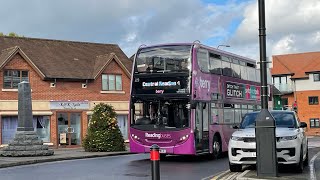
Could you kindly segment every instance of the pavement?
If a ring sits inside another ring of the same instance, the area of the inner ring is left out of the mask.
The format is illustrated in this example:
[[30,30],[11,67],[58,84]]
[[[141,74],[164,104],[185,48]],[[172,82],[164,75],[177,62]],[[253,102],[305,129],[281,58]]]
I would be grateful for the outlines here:
[[48,162],[67,160],[78,159],[91,158],[100,157],[111,156],[124,155],[131,154],[128,150],[119,152],[85,152],[83,148],[64,148],[62,149],[53,149],[54,151],[54,155],[50,156],[43,156],[23,157],[0,157],[0,168],[4,168],[9,167],[24,165],[39,163]]

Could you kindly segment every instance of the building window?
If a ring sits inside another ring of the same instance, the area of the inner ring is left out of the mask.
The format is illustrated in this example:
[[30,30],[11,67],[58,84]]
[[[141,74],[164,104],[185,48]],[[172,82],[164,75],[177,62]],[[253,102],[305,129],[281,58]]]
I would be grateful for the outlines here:
[[310,128],[319,128],[320,127],[319,118],[312,118],[314,119],[310,119]]
[[18,87],[18,83],[19,83],[23,81],[29,81],[28,71],[22,70],[4,70],[4,76],[3,74],[4,79],[3,88],[12,89],[17,89]]
[[33,125],[38,136],[44,142],[50,142],[50,116],[33,116]]
[[313,75],[314,81],[320,81],[320,74],[318,73],[314,74]]
[[102,76],[102,90],[105,91],[122,91],[122,76],[120,75],[104,74]]
[[318,100],[318,96],[312,96],[308,97],[309,99],[309,105],[315,105],[319,104]]
[[287,76],[274,76],[273,79],[273,83],[276,84],[287,84]]
[[[17,130],[18,124],[18,116],[2,116],[2,140],[2,144],[7,144],[12,140],[14,139],[15,134]],[[42,142],[50,142],[50,116],[33,116],[33,126],[36,133],[39,138],[40,139],[44,141]]]

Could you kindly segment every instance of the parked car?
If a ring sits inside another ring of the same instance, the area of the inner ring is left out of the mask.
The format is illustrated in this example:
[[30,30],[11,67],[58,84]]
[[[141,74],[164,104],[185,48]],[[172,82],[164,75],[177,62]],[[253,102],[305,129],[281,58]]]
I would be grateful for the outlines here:
[[[299,122],[299,119],[294,111],[288,111],[274,110],[269,113],[274,117],[276,126],[276,144],[278,163],[286,165],[292,164],[296,165],[298,171],[302,173],[304,166],[308,165],[308,141],[305,132],[304,128],[307,127],[307,124],[303,122]],[[250,112],[245,115],[242,120],[239,127],[233,127],[237,129],[232,135],[229,141],[228,149],[229,165],[230,171],[237,172],[242,170],[242,165],[256,164],[256,150],[255,127],[255,121],[257,116],[260,112]]]

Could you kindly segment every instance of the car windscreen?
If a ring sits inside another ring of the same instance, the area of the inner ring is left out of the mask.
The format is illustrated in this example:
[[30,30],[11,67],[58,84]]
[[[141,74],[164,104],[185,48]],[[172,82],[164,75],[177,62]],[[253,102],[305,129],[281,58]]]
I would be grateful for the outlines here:
[[[296,128],[297,126],[296,120],[294,114],[290,112],[271,112],[271,113],[274,118],[276,123],[276,127],[283,127],[292,128]],[[254,128],[256,119],[259,113],[249,113],[245,115],[240,125],[240,129],[249,128]]]

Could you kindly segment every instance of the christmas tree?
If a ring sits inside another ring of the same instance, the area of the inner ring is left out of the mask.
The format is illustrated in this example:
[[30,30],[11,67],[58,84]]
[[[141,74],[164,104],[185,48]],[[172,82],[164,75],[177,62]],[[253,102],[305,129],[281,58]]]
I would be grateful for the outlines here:
[[123,137],[117,123],[116,115],[115,111],[111,105],[100,103],[95,106],[93,110],[93,114],[89,124],[88,130],[85,138],[83,144],[85,151],[96,152],[106,152],[125,151],[125,146]]

